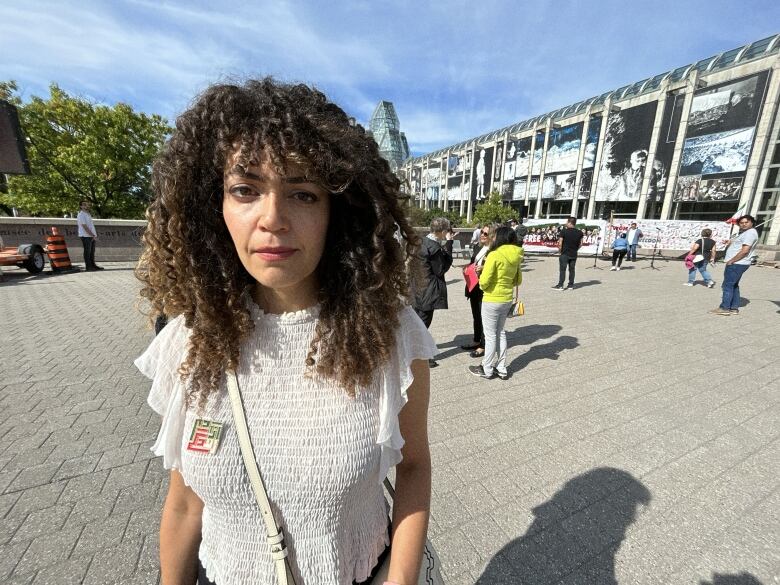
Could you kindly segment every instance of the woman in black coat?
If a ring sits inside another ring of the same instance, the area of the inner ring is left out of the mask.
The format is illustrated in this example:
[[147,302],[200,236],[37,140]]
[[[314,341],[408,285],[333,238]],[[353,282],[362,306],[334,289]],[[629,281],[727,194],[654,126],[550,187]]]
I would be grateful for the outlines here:
[[[469,299],[473,320],[473,343],[461,346],[465,350],[472,350],[470,354],[472,357],[479,358],[484,356],[485,341],[482,323],[481,312],[481,307],[483,295],[478,283],[470,292],[465,286],[465,296]],[[481,271],[490,243],[492,237],[495,233],[495,225],[486,225],[482,227],[479,236],[479,242],[474,249],[471,258],[470,263],[475,264],[478,275]]]

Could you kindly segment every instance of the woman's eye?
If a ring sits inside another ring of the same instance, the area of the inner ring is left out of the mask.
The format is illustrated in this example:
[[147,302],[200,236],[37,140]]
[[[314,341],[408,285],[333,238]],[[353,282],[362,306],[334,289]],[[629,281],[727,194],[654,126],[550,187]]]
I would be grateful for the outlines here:
[[318,199],[317,195],[307,191],[296,191],[291,195],[297,200],[306,203],[312,203],[317,201]]
[[250,187],[246,185],[236,185],[230,188],[229,193],[234,196],[240,198],[247,198],[252,197],[257,195],[256,191]]

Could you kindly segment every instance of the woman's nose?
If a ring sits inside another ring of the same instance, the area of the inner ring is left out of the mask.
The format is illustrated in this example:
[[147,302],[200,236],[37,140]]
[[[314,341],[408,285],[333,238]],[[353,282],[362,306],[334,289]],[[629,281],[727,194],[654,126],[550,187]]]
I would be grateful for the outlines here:
[[289,222],[287,200],[283,193],[272,192],[260,201],[260,214],[258,220],[258,226],[261,230],[273,232],[282,231],[289,229]]

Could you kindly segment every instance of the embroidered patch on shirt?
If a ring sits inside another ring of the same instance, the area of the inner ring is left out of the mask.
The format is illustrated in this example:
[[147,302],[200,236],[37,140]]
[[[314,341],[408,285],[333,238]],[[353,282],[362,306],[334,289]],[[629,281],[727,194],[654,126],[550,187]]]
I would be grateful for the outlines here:
[[217,451],[222,433],[223,423],[201,419],[196,419],[187,446],[187,450],[200,453],[213,454]]

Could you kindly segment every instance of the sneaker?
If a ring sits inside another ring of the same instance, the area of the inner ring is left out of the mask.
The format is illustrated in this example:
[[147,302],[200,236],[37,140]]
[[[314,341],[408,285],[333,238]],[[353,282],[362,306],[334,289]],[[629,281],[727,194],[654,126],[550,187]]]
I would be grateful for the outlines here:
[[715,285],[716,284],[715,281],[709,281],[709,283],[707,285],[708,288],[713,288]]
[[730,309],[729,312],[731,315],[735,315],[739,314],[739,310],[737,309]]
[[709,311],[710,313],[718,315],[727,316],[731,315],[733,313],[730,311],[719,307]]
[[576,286],[572,283],[569,283],[564,290],[573,290],[575,287]]
[[555,285],[557,286],[553,286],[552,289],[557,290],[563,291],[564,289],[565,288],[561,285]]
[[474,375],[486,379],[493,379],[496,375],[495,371],[489,376],[486,374],[481,364],[477,366],[469,366],[468,369],[469,372]]
[[616,269],[618,270],[616,271],[620,271],[621,269],[621,268],[619,265]]
[[610,269],[610,271],[616,271],[617,269],[617,267],[616,266],[612,266]]
[[694,283],[690,282],[686,282],[682,284],[685,286],[693,287],[694,285]]
[[428,360],[429,368],[434,368],[438,366],[439,364],[434,359],[430,359]]
[[507,372],[502,374],[501,372],[497,372],[497,375],[499,379],[504,380],[508,380],[509,376],[509,373]]

